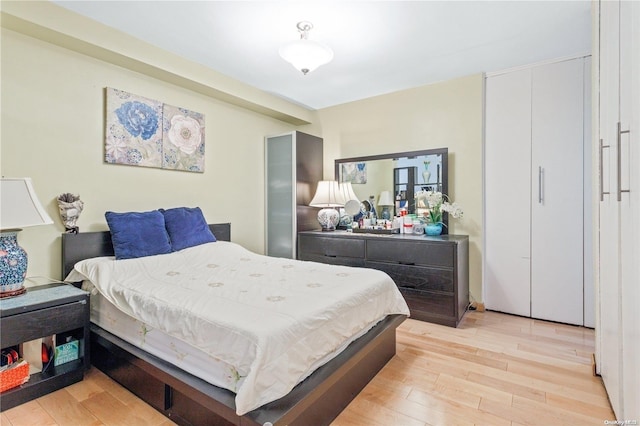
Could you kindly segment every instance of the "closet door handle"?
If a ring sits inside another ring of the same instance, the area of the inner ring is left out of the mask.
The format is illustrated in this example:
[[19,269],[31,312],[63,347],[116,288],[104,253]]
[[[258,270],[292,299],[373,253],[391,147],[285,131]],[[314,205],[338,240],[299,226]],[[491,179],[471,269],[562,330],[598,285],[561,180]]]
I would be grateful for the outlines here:
[[540,165],[539,167],[539,177],[538,175],[539,191],[538,198],[539,204],[544,204],[544,192],[543,188],[544,182],[544,170]]
[[626,134],[630,133],[630,130],[621,131],[621,122],[618,122],[617,125],[617,185],[617,201],[621,202],[622,198],[622,193],[625,192],[627,193],[630,192],[630,189],[623,190],[621,187],[622,181],[621,183],[622,178],[621,165],[622,161],[621,156],[621,146],[622,134]]
[[600,201],[604,201],[604,195],[610,194],[609,190],[605,192],[603,186],[604,182],[603,181],[604,177],[603,176],[603,150],[611,147],[608,145],[603,145],[603,140],[602,137],[599,141],[599,179],[600,197]]

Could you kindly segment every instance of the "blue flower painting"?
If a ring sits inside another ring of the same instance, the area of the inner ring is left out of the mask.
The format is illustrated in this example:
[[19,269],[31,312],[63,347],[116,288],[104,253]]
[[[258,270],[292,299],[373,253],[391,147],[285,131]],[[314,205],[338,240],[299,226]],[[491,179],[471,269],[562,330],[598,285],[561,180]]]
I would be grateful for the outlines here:
[[130,134],[135,137],[140,136],[144,140],[150,139],[156,132],[158,125],[158,113],[151,107],[144,103],[136,101],[126,102],[117,109],[115,111],[119,121]]
[[341,182],[350,182],[353,184],[367,184],[367,174],[366,163],[362,162],[351,162],[349,163],[343,163],[341,170]]
[[106,89],[107,106],[105,150],[105,162],[111,163],[200,172],[204,172],[204,115],[199,113],[172,106],[123,91],[111,88]]

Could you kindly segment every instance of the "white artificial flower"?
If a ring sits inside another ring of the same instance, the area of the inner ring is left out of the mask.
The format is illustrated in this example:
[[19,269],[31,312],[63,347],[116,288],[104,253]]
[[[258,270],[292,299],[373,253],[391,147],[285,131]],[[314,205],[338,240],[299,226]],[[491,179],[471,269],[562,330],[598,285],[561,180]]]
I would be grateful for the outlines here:
[[450,203],[446,194],[442,194],[441,192],[433,191],[418,191],[415,196],[417,206],[424,205],[426,200],[426,207],[428,207],[428,212],[424,215],[430,223],[442,223],[442,213],[445,212],[449,213],[454,218],[461,218],[463,215],[463,209],[456,203]]
[[462,208],[456,203],[452,203],[444,202],[441,207],[441,211],[448,212],[453,218],[458,218],[462,217],[463,213]]

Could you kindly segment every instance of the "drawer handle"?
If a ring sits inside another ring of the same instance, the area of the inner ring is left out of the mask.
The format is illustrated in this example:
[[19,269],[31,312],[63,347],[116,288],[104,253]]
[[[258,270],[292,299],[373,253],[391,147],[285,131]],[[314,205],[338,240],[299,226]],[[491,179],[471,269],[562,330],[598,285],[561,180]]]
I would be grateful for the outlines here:
[[408,262],[398,261],[399,264],[413,266],[411,265],[415,265],[415,262]]
[[336,258],[338,256],[336,255],[324,254],[325,258],[326,257]]

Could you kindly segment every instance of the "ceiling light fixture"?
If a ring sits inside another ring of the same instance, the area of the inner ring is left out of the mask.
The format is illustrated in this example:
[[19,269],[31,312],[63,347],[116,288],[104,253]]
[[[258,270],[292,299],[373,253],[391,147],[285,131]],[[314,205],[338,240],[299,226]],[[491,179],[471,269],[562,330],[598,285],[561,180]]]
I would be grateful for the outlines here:
[[300,39],[296,41],[287,43],[279,49],[279,53],[282,58],[293,65],[297,69],[301,71],[304,75],[314,70],[320,66],[329,62],[333,59],[333,51],[325,45],[308,39],[308,32],[314,27],[311,23],[306,21],[302,21],[297,24],[298,31],[300,32]]

